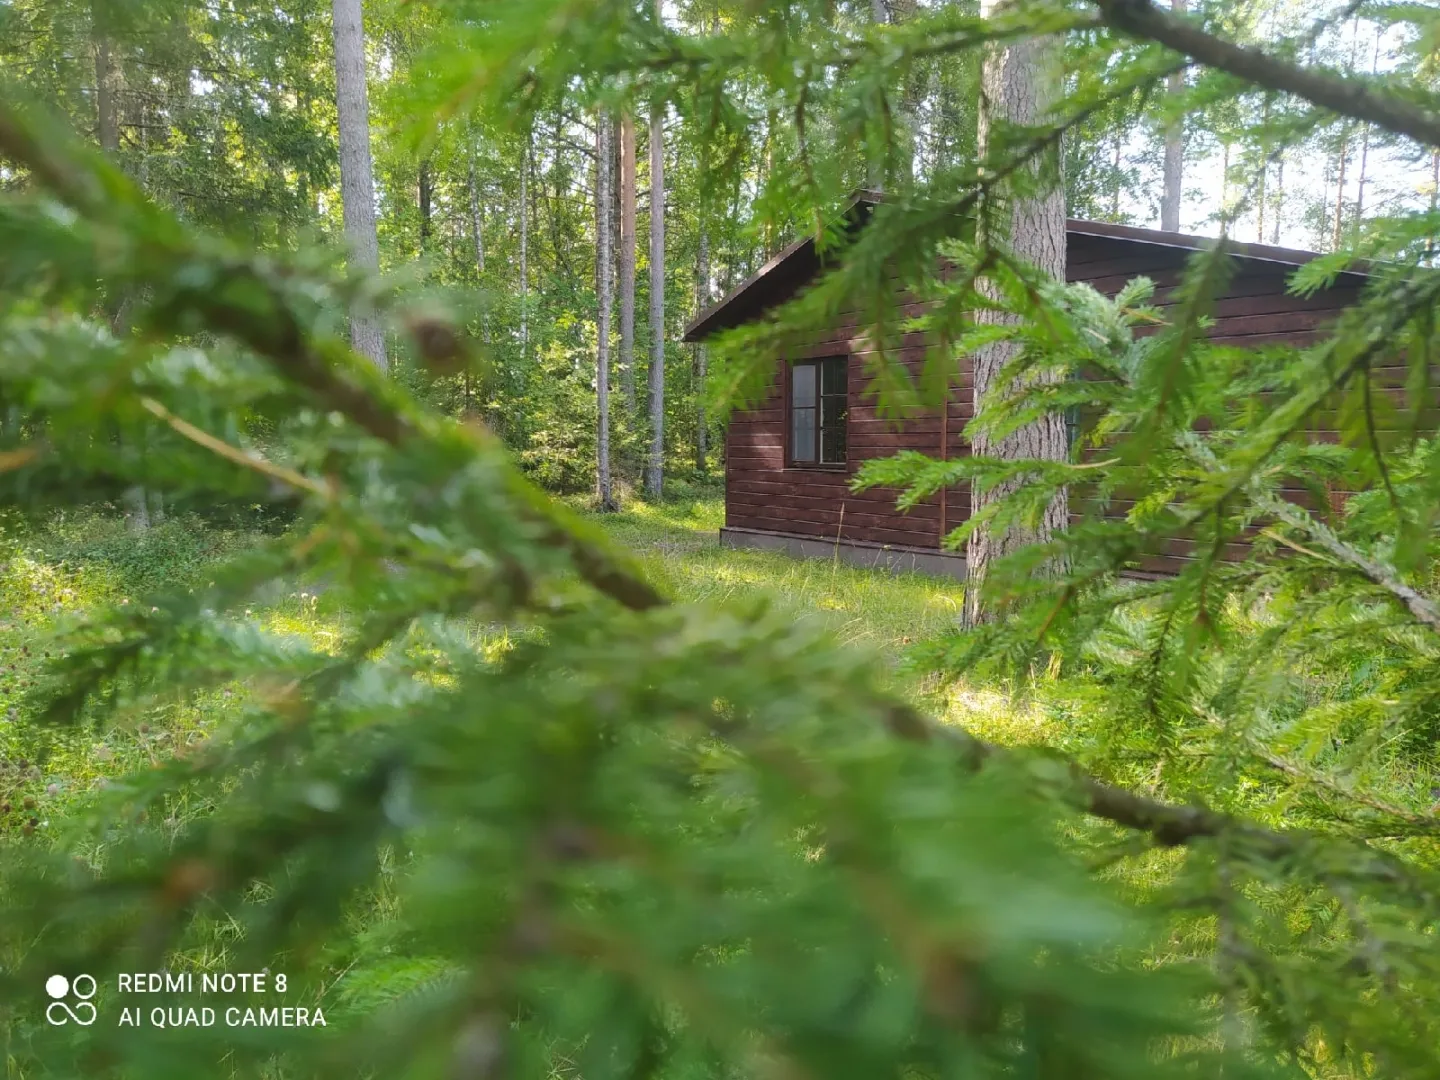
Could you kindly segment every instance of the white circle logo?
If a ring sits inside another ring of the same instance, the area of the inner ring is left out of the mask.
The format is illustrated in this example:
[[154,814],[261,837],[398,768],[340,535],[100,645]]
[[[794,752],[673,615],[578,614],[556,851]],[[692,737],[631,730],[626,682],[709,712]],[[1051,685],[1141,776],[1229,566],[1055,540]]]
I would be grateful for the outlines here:
[[[88,974],[76,975],[72,981],[63,975],[57,974],[46,979],[45,988],[47,995],[53,999],[47,1007],[46,1018],[51,1025],[60,1026],[72,1021],[80,1026],[88,1026],[94,1023],[97,1014],[95,1006],[88,1000],[96,994],[96,980]],[[72,991],[77,1001],[73,1007],[65,999]]]

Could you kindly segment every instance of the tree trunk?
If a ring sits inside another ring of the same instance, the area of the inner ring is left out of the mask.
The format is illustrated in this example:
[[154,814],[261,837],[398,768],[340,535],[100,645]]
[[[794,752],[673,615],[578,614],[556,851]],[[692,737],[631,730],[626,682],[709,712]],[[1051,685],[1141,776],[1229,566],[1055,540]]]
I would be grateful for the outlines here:
[[1258,180],[1258,188],[1256,200],[1257,215],[1256,228],[1256,243],[1264,243],[1268,175],[1269,171],[1269,142],[1268,133],[1271,116],[1271,97],[1267,95],[1264,102],[1262,125],[1266,133],[1262,147],[1261,170]]
[[[468,188],[474,254],[478,284],[484,288],[485,267],[484,222],[473,145],[470,150],[468,164]],[[472,388],[473,380],[471,367],[467,364],[464,374],[462,406],[462,415],[468,418],[476,414]],[[482,341],[488,346],[491,340],[489,310],[482,315]]]
[[1280,241],[1285,192],[1284,189],[1284,159],[1283,152],[1277,163],[1277,171],[1275,189],[1275,197],[1271,244],[1279,245]]
[[621,117],[619,159],[619,192],[620,214],[619,234],[620,372],[621,384],[626,408],[633,413],[636,406],[635,350],[635,303],[637,248],[636,237],[636,212],[637,194],[636,171],[636,134],[633,116],[627,113]]
[[[764,148],[764,161],[765,181],[763,186],[767,187],[774,173],[774,150],[775,132],[778,121],[777,109],[772,107],[767,110],[766,129]],[[767,205],[764,211],[763,230],[763,242],[764,246],[763,257],[758,261],[762,264],[778,251],[778,245],[773,212]]]
[[[899,172],[907,183],[913,181],[919,142],[919,117],[924,88],[920,80],[922,74],[912,69],[906,76],[900,89],[899,118],[900,122],[898,136],[900,141]],[[917,0],[885,0],[890,24],[898,26],[906,24],[914,18],[917,8]]]
[[[332,0],[342,205],[345,230],[352,269],[374,273],[379,267],[366,81],[365,46],[361,0]],[[351,339],[353,347],[383,370],[388,368],[383,328],[373,313],[351,312]]]
[[[1344,198],[1351,128],[1351,123],[1347,120],[1341,130],[1337,184],[1337,192],[1333,222],[1332,243],[1335,249],[1340,248],[1343,238]],[[1352,24],[1352,47],[1346,73],[1353,73],[1358,54],[1359,26],[1358,16]]]
[[[983,64],[977,147],[982,160],[988,149],[990,124],[995,121],[1024,125],[1040,125],[1055,99],[1059,81],[1058,43],[1051,39],[1035,39],[988,50]],[[1064,281],[1066,242],[1063,186],[1059,184],[1033,197],[1020,197],[1006,185],[993,193],[981,216],[983,243],[1002,246],[1059,280]],[[973,626],[997,617],[998,610],[981,605],[981,589],[991,563],[1032,542],[1043,542],[1068,523],[1068,500],[1062,488],[1035,528],[977,529],[968,539],[964,621]],[[972,437],[972,452],[979,457],[1068,459],[1068,430],[1063,414],[1051,413],[998,440],[979,430]],[[979,349],[974,357],[973,389],[975,414],[1011,388],[998,384],[997,375],[1014,356],[1014,344],[999,342]],[[1020,487],[1020,480],[988,487],[972,486],[972,514],[978,513]],[[1010,323],[1015,316],[984,308],[976,314],[977,323]],[[1001,295],[993,282],[982,279],[976,286],[983,296],[999,301]],[[982,15],[992,16],[999,6],[992,0],[982,0]],[[993,235],[990,227],[997,224],[1007,235]]]
[[418,172],[418,205],[420,216],[420,231],[419,235],[420,251],[422,256],[430,254],[432,231],[433,184],[430,160],[428,157],[420,162]]
[[[474,153],[472,148],[468,165],[468,182],[473,244],[478,283],[483,287],[486,269],[485,262],[484,224],[478,179],[475,164]],[[488,312],[482,319],[482,340],[488,344],[490,340],[489,317]]]
[[[1367,123],[1363,129],[1362,144],[1357,185],[1357,198],[1354,221],[1357,236],[1363,217],[1367,179],[1368,157],[1372,126]],[[1372,59],[1372,79],[1378,74],[1378,60],[1383,30],[1377,28]]]
[[1114,154],[1112,166],[1112,184],[1110,218],[1112,222],[1118,223],[1120,219],[1120,209],[1121,183],[1120,174],[1122,162],[1122,155],[1123,141],[1121,133],[1117,130],[1114,137]]
[[[665,242],[664,104],[653,106],[650,121],[650,188],[649,313],[651,352],[648,379],[651,444],[645,472],[645,490],[652,499],[660,499],[663,488],[665,349]],[[656,18],[661,19],[661,0],[656,0]]]
[[[697,342],[695,349],[696,426],[695,456],[696,468],[702,475],[707,471],[708,451],[708,436],[705,400],[706,384],[708,373],[708,350],[705,342]],[[697,258],[697,313],[704,311],[710,304],[710,257],[709,234],[702,207]]]
[[1334,212],[1332,236],[1333,248],[1338,249],[1341,245],[1343,234],[1343,215],[1346,172],[1349,144],[1349,126],[1348,121],[1342,129],[1339,155],[1337,185],[1337,193]]
[[611,183],[613,167],[612,119],[603,112],[596,116],[596,277],[598,304],[597,319],[596,386],[597,402],[597,470],[596,491],[600,511],[614,510],[610,462],[609,357],[613,273],[612,230],[613,193]]
[[[120,110],[121,70],[115,59],[97,3],[92,8],[96,87],[96,124],[97,138],[103,151],[114,158],[120,149]],[[127,528],[138,531],[146,530],[150,527],[149,496],[144,486],[136,485],[124,490],[121,499]],[[112,331],[119,334],[126,302],[123,297],[110,305],[110,320]]]
[[[1183,190],[1184,138],[1183,123],[1177,120],[1167,127],[1164,140],[1163,175],[1163,188],[1160,210],[1162,231],[1178,232],[1180,228],[1180,218]],[[1179,96],[1185,90],[1185,75],[1183,71],[1169,75],[1167,90],[1170,95]],[[1187,9],[1187,0],[1171,0],[1171,10],[1177,14],[1184,14]]]
[[520,338],[523,364],[528,366],[529,359],[528,304],[528,249],[529,227],[529,185],[528,181],[532,132],[527,126],[520,171],[520,227],[519,250],[520,302]]
[[1230,220],[1228,215],[1229,199],[1229,175],[1231,148],[1231,143],[1227,141],[1222,144],[1222,157],[1220,210],[1226,232],[1228,232]]

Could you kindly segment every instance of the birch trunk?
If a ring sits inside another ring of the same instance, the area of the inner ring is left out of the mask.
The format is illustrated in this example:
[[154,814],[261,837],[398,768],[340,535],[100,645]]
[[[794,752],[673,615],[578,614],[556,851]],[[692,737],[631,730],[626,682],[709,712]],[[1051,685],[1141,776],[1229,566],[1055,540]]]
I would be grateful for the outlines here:
[[[652,499],[660,499],[663,489],[665,359],[665,241],[664,108],[663,104],[654,106],[650,118],[650,200],[649,266],[650,282],[649,313],[651,352],[648,376],[650,433],[651,443],[645,473],[645,490]],[[662,19],[661,0],[656,0],[656,18]]]
[[[366,81],[365,46],[361,0],[332,0],[333,30],[343,219],[352,269],[374,273],[379,267]],[[351,339],[353,347],[383,370],[388,368],[383,328],[373,313],[351,311]]]
[[[978,137],[979,155],[985,156],[992,120],[1028,125],[1042,123],[1056,96],[1059,79],[1058,43],[1051,39],[1037,39],[989,49],[983,64]],[[1039,196],[1022,198],[1003,188],[994,192],[981,217],[983,242],[1003,247],[1059,280],[1064,280],[1066,244],[1063,188],[1058,184]],[[978,529],[968,539],[964,621],[971,627],[998,617],[998,607],[982,604],[981,591],[991,563],[1032,542],[1043,542],[1068,523],[1068,500],[1062,488],[1034,528]],[[1068,459],[1068,431],[1063,414],[1052,413],[1030,423],[1010,435],[995,440],[982,430],[973,431],[972,450],[978,457]],[[1001,341],[978,350],[974,357],[973,389],[975,414],[1011,388],[999,384],[998,373],[1014,358],[1015,345]],[[974,485],[971,496],[972,515],[1017,490],[1022,481],[1011,481],[986,488]],[[1001,324],[1015,321],[1013,314],[982,308],[975,321]],[[982,279],[976,287],[986,298],[1001,299],[993,282]],[[982,0],[982,15],[990,17],[1002,6],[991,0]],[[1057,152],[1049,165],[1058,169]]]
[[[1163,165],[1163,188],[1160,210],[1162,231],[1178,232],[1180,228],[1180,216],[1183,193],[1184,136],[1182,122],[1176,121],[1168,126],[1165,133]],[[1185,76],[1183,71],[1169,75],[1167,88],[1170,95],[1179,96],[1185,90]],[[1171,11],[1183,15],[1187,9],[1187,0],[1171,0]]]
[[609,357],[612,297],[612,228],[613,195],[611,180],[613,168],[612,120],[601,112],[596,119],[596,280],[598,297],[596,371],[597,417],[597,472],[596,491],[599,510],[614,511],[610,463]]
[[620,172],[619,181],[620,193],[619,255],[620,353],[619,357],[621,386],[626,408],[633,413],[636,405],[635,350],[635,305],[637,245],[636,240],[636,207],[637,195],[636,172],[636,135],[633,117],[627,113],[621,118],[619,160]]
[[[707,415],[705,405],[705,395],[708,372],[708,350],[705,342],[698,342],[695,347],[696,423],[695,461],[697,470],[703,474],[707,471],[708,445]],[[704,221],[702,209],[702,220],[699,234],[697,260],[697,313],[705,310],[710,304],[710,257],[708,228]]]

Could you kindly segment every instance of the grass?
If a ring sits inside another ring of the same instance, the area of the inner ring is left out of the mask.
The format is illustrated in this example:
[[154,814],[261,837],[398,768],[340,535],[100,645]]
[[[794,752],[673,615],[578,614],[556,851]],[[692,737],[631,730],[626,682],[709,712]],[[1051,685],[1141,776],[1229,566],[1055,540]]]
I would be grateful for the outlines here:
[[[145,768],[202,743],[238,704],[229,691],[216,691],[210,700],[153,711],[90,732],[37,730],[25,712],[27,696],[43,681],[46,663],[62,649],[65,628],[86,611],[117,604],[142,603],[153,593],[203,585],[221,562],[262,540],[259,530],[211,525],[194,518],[171,519],[141,534],[129,531],[113,516],[67,510],[36,527],[0,518],[0,832],[30,832],[58,827],[72,805],[131,770]],[[690,494],[658,505],[632,501],[624,511],[597,519],[619,544],[637,556],[660,589],[681,602],[768,601],[792,613],[797,620],[817,620],[842,641],[896,664],[908,646],[952,624],[961,609],[962,587],[952,579],[858,568],[833,559],[797,559],[776,552],[724,549],[717,542],[724,506],[716,494]],[[303,586],[280,588],[246,612],[272,633],[303,638],[322,649],[332,647],[348,619]]]
[[640,557],[654,581],[670,595],[685,602],[724,601],[765,596],[801,619],[818,619],[843,642],[864,646],[894,659],[910,644],[954,624],[962,608],[963,587],[953,579],[854,567],[837,559],[798,559],[776,552],[721,548],[717,531],[723,523],[723,505],[716,497],[698,497],[656,504],[634,503],[621,512],[601,519],[608,532],[627,549]]

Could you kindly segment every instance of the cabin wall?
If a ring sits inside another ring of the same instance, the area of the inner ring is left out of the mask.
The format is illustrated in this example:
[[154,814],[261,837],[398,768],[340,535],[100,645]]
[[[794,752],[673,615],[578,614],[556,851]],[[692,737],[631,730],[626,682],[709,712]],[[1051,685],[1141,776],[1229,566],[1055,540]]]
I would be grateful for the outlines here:
[[[1344,309],[1357,301],[1364,278],[1345,274],[1335,286],[1305,298],[1287,294],[1286,283],[1295,266],[1244,258],[1210,309],[1215,323],[1208,336],[1215,343],[1246,347],[1277,345],[1303,346],[1316,343]],[[1152,302],[1164,315],[1178,310],[1177,288],[1191,252],[1119,239],[1071,235],[1067,256],[1067,281],[1087,283],[1111,298],[1134,277],[1147,276],[1157,285]],[[1178,536],[1168,541],[1164,550],[1146,557],[1138,568],[1144,573],[1175,573],[1194,557],[1194,543]],[[1332,441],[1338,439],[1338,408],[1321,408],[1309,418],[1305,432],[1310,439]],[[1106,509],[1106,517],[1121,518],[1134,507],[1133,500],[1113,496]],[[1248,544],[1239,541],[1227,545],[1222,557],[1237,561],[1247,556]],[[1287,497],[1306,504],[1310,494],[1297,486],[1285,490]],[[1084,492],[1072,492],[1072,521],[1083,507]],[[1158,329],[1137,329],[1137,337],[1157,333]]]
[[[942,531],[949,532],[968,516],[968,495],[954,490],[903,513],[895,509],[896,491],[879,489],[853,494],[848,485],[864,461],[911,449],[933,455],[965,453],[960,433],[970,416],[969,370],[966,364],[943,423],[938,406],[899,420],[883,418],[871,394],[872,380],[867,372],[879,359],[861,328],[859,312],[841,314],[829,327],[812,335],[793,355],[792,360],[847,356],[848,462],[844,468],[786,467],[785,458],[787,399],[783,376],[789,366],[777,367],[768,396],[756,409],[735,412],[727,430],[726,527],[776,531],[831,540],[845,540],[933,550],[939,548]],[[917,377],[925,360],[925,334],[913,333],[903,337],[898,359]],[[907,316],[921,315],[925,307],[900,298]]]
[[[960,457],[969,451],[960,434],[972,414],[972,366],[963,361],[944,418],[936,407],[899,420],[882,418],[871,393],[870,367],[878,360],[862,329],[858,311],[842,315],[799,348],[792,359],[848,356],[848,463],[841,469],[785,466],[787,396],[780,368],[771,380],[769,395],[757,408],[733,414],[726,436],[726,527],[935,550],[942,537],[968,519],[970,495],[962,488],[952,489],[903,514],[895,508],[895,491],[850,492],[849,483],[863,462],[910,448],[934,456]],[[1285,283],[1294,266],[1244,259],[1214,306],[1213,341],[1242,346],[1313,343],[1346,306],[1356,301],[1363,278],[1346,275],[1336,287],[1307,298],[1287,295]],[[1111,297],[1133,278],[1144,274],[1157,284],[1153,303],[1163,311],[1176,307],[1176,289],[1191,251],[1127,240],[1071,234],[1066,279],[1086,282]],[[1188,541],[1178,538],[1142,565],[1144,572],[1175,572],[1193,555]],[[899,360],[916,377],[924,362],[925,335],[915,333],[904,338]],[[1310,423],[1311,438],[1338,439],[1335,409],[1319,411]],[[1106,513],[1122,516],[1134,503],[1115,498]],[[923,313],[925,306],[897,296],[909,317]],[[1402,372],[1378,374],[1389,385],[1403,384]],[[1245,545],[1232,544],[1228,557],[1243,558]]]

